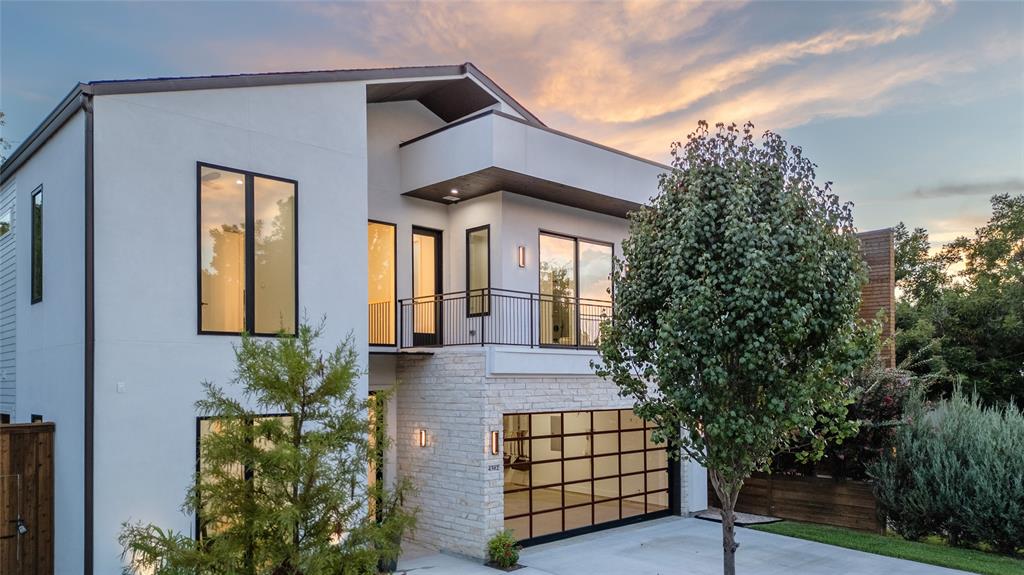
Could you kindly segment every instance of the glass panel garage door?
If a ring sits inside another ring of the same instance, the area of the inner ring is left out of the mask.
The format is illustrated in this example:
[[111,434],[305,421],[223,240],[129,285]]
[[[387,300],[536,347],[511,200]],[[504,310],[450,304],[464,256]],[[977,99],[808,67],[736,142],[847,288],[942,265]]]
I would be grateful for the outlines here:
[[505,525],[520,541],[652,514],[662,514],[669,509],[669,479],[666,447],[651,442],[652,428],[628,409],[620,410],[518,414],[504,414],[504,507]]

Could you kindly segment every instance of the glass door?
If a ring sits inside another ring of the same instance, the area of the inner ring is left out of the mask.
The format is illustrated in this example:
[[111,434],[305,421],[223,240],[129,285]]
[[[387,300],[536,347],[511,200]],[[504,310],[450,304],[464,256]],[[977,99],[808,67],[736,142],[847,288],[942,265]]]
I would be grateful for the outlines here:
[[420,228],[413,228],[413,346],[435,346],[442,345],[441,330],[442,312],[442,251],[442,236],[440,231]]

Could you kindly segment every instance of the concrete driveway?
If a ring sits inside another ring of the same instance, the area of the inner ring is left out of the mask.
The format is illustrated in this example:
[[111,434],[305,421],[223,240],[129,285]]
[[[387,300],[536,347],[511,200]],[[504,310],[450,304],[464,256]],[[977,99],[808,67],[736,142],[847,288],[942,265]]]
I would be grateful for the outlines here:
[[[672,517],[599,532],[525,549],[519,562],[527,568],[515,571],[516,575],[666,575],[675,574],[698,575],[720,575],[722,571],[721,528],[719,524],[697,519]],[[799,574],[844,575],[848,574],[883,575],[950,575],[963,572],[776,535],[738,528],[737,572],[741,575],[792,575]],[[399,572],[415,575],[497,575],[501,572],[466,559],[435,553],[403,558],[399,565]]]

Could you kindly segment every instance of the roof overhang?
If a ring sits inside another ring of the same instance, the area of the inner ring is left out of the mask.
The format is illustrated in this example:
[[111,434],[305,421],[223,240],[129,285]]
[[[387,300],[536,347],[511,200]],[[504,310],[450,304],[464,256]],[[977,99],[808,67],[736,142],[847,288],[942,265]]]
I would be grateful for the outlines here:
[[337,70],[137,79],[89,82],[77,85],[0,167],[0,183],[7,180],[26,161],[83,105],[86,98],[93,96],[240,88],[336,82],[365,82],[367,86],[367,101],[371,103],[405,100],[417,100],[445,121],[449,122],[489,107],[501,101],[531,124],[544,126],[539,119],[471,63],[454,65]]
[[670,170],[668,166],[524,121],[511,115],[492,110],[448,125],[400,145],[401,183],[404,195],[443,203],[451,203],[452,190],[456,188],[460,201],[499,191],[506,191],[622,218],[641,206],[657,192],[658,175]]

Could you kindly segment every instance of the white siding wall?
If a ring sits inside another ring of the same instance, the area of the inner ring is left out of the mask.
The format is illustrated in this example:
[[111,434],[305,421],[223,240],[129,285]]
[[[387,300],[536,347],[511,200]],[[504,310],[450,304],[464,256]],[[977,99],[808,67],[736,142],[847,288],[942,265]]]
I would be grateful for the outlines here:
[[[17,191],[16,212],[21,223],[17,248],[17,324],[16,328],[18,380],[16,421],[27,422],[34,413],[56,423],[55,448],[55,573],[81,573],[82,566],[84,506],[83,473],[84,449],[84,177],[85,115],[79,111],[13,176]],[[43,189],[43,300],[35,304],[30,304],[31,228],[31,194],[41,185]]]
[[11,226],[7,234],[0,238],[0,412],[14,417],[16,401],[16,276],[16,242],[15,237],[16,216],[14,212],[16,189],[15,184],[11,183],[0,191],[0,217],[8,214]]
[[95,102],[96,252],[96,573],[119,573],[119,549],[116,539],[123,520],[143,520],[192,534],[194,520],[178,511],[195,467],[196,429],[194,402],[200,398],[203,379],[226,385],[232,377],[234,336],[197,335],[196,161],[201,161],[298,180],[299,308],[314,322],[327,315],[324,346],[332,346],[351,333],[359,346],[366,343],[367,165],[365,88],[364,84],[325,84],[97,97]]

